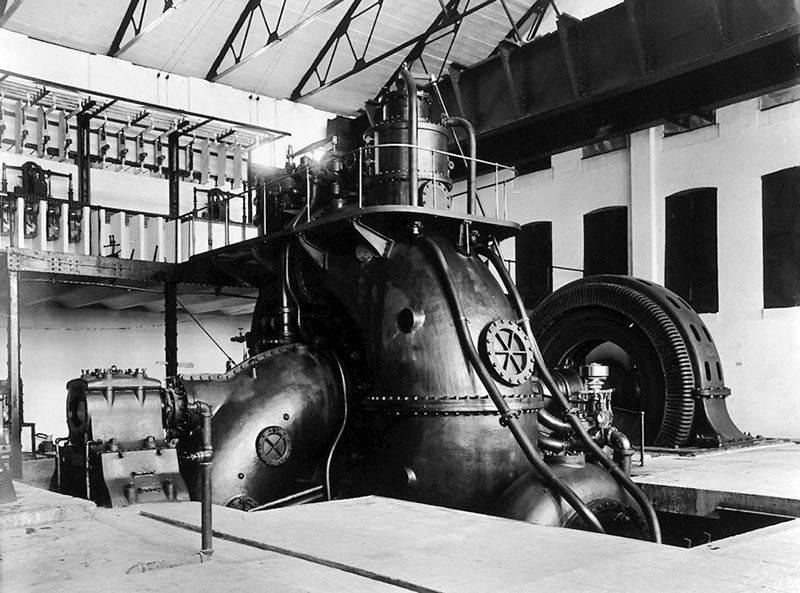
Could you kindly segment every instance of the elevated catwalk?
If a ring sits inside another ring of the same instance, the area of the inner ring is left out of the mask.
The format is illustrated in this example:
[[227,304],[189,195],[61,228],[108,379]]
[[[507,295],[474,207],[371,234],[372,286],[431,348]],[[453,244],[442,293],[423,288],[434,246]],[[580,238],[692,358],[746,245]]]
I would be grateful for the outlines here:
[[[0,533],[2,590],[40,592],[57,590],[106,591],[111,584],[120,593],[147,590],[269,590],[317,592],[330,591],[504,592],[544,591],[617,593],[621,591],[654,592],[682,591],[795,593],[800,590],[800,571],[796,551],[800,543],[800,519],[794,519],[688,549],[548,527],[378,497],[366,497],[249,514],[225,508],[214,508],[215,552],[213,562],[197,563],[199,503],[168,504],[97,510],[95,514],[64,515],[59,523],[48,517],[43,524],[14,527],[7,519]],[[684,457],[649,458],[637,480],[652,492],[662,510],[687,514],[690,509],[710,509],[712,505],[751,512],[771,508],[796,516],[800,515],[800,444],[784,444]],[[74,504],[74,500],[42,492],[35,504]],[[30,488],[20,483],[23,507]],[[173,566],[140,572],[143,567]]]

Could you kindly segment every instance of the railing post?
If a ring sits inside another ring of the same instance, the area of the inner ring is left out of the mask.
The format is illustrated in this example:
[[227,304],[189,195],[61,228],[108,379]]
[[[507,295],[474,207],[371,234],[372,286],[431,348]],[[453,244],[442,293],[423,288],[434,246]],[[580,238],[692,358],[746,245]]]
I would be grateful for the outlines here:
[[359,147],[358,152],[358,207],[361,208],[363,207],[363,178],[364,174],[363,167],[363,153],[364,147]]
[[306,165],[305,173],[306,177],[306,214],[306,221],[310,223],[311,215],[311,189],[310,174],[310,170],[308,165]]
[[226,198],[224,202],[225,219],[224,220],[224,245],[227,246],[230,244],[230,209],[231,203],[230,199]]

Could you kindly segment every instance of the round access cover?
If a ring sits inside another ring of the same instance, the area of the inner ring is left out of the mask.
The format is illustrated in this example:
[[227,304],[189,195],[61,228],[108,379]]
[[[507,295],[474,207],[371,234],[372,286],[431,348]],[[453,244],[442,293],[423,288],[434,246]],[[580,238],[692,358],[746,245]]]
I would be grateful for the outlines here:
[[532,346],[524,330],[516,322],[505,320],[497,320],[490,323],[485,330],[483,350],[490,367],[498,379],[510,386],[519,386],[530,378],[534,369],[534,356]]
[[270,426],[263,429],[259,434],[256,441],[256,451],[259,458],[262,462],[269,466],[279,466],[288,460],[291,452],[291,440],[286,430],[279,426]]

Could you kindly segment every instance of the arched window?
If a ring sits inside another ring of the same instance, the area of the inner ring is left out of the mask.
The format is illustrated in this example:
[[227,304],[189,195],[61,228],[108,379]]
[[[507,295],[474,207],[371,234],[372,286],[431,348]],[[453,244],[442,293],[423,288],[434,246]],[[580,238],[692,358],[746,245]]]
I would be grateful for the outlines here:
[[764,306],[766,308],[792,307],[800,305],[800,167],[793,167],[762,176]]
[[628,208],[624,206],[614,206],[594,210],[584,215],[584,255],[583,260],[584,276],[600,274],[616,274],[625,275],[629,274],[628,251]]
[[552,223],[548,221],[538,221],[523,225],[520,232],[517,236],[515,245],[516,257],[516,275],[517,285],[526,307],[530,308],[534,307],[546,296],[552,292],[553,281],[552,276]]
[[699,313],[718,312],[719,300],[718,295],[717,188],[699,188],[676,193],[666,198],[665,286],[682,297]]

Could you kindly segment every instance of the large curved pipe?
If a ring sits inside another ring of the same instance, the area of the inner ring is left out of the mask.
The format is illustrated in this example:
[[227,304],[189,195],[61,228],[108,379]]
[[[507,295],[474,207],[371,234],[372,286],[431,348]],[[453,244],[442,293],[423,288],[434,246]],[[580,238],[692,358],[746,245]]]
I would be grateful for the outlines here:
[[659,522],[652,504],[637,485],[610,459],[589,434],[573,408],[566,399],[547,367],[532,331],[521,296],[497,252],[487,246],[480,246],[478,252],[488,258],[499,275],[517,312],[532,345],[535,362],[539,369],[542,379],[554,398],[565,413],[570,425],[586,447],[598,461],[637,502],[644,513],[651,532],[651,539],[657,543],[661,543],[661,532]]
[[577,513],[589,528],[599,533],[606,533],[595,515],[573,490],[559,479],[549,468],[528,435],[519,423],[519,412],[512,411],[503,397],[482,361],[473,342],[467,326],[467,321],[456,293],[455,287],[448,271],[448,266],[443,253],[437,244],[427,237],[422,236],[418,238],[427,249],[428,255],[441,282],[446,299],[451,310],[455,327],[465,353],[500,414],[501,424],[508,428],[531,464],[549,486],[555,490]]
[[546,429],[550,430],[553,434],[564,437],[568,436],[572,431],[570,424],[552,415],[544,409],[538,409],[538,417],[539,421]]
[[569,442],[540,434],[538,440],[539,447],[546,451],[557,453],[562,453],[566,452]]
[[342,423],[327,456],[325,470],[325,489],[327,500],[332,500],[331,479],[330,479],[332,459],[346,427],[348,418],[348,407],[347,403],[348,389],[346,374],[339,358],[336,354],[331,353],[330,357],[333,361],[339,373],[342,389],[342,394],[343,410]]
[[405,84],[408,95],[408,146],[409,188],[409,202],[411,206],[419,206],[418,193],[419,188],[418,173],[418,151],[417,147],[418,139],[418,114],[417,85],[410,71],[404,68],[400,70],[399,74]]
[[476,187],[476,155],[477,153],[475,132],[473,127],[467,119],[460,117],[451,116],[443,120],[444,125],[450,127],[460,127],[467,133],[468,145],[468,155],[467,200],[467,214],[471,215],[475,213],[477,200]]

